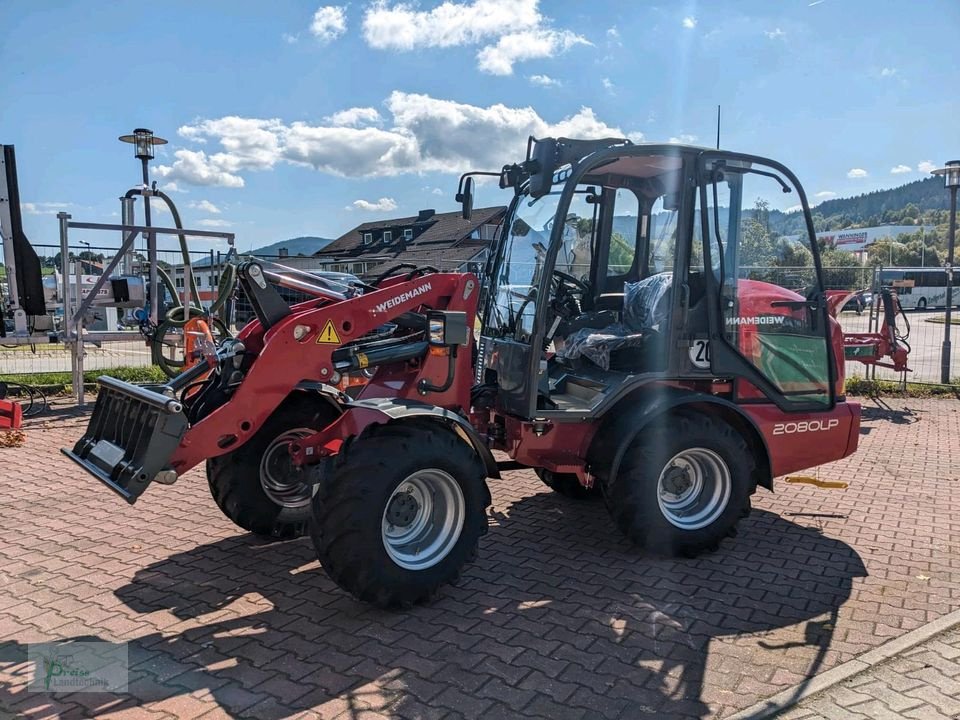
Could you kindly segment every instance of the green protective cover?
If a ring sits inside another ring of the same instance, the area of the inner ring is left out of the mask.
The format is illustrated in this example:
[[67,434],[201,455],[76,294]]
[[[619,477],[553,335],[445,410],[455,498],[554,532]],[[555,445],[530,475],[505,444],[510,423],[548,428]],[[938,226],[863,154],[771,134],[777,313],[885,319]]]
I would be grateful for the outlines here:
[[803,394],[812,400],[819,396],[827,403],[829,396],[829,376],[827,348],[825,339],[821,336],[814,336],[790,333],[761,333],[756,334],[760,350],[758,367],[771,381],[787,395]]

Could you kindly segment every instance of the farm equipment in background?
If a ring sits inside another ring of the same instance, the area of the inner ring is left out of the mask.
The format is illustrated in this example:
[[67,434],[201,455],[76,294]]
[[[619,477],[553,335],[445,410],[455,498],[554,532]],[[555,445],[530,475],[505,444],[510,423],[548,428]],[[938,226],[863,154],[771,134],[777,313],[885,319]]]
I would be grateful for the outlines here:
[[[877,332],[855,333],[843,332],[844,356],[846,360],[854,360],[869,366],[888,368],[904,374],[911,371],[907,364],[910,346],[907,340],[910,333],[910,324],[903,312],[896,293],[892,288],[883,287],[873,297],[879,299],[882,314],[880,327]],[[840,310],[859,292],[855,291],[832,290],[827,292],[827,300],[831,316],[836,318]],[[898,316],[906,326],[906,330],[902,333],[898,324]]]
[[[480,282],[476,275],[438,272],[433,268],[396,269],[356,296],[318,287],[316,297],[291,306],[280,297],[257,260],[239,264],[236,275],[257,316],[234,338],[200,343],[203,360],[162,386],[142,388],[105,377],[87,431],[65,454],[131,504],[153,483],[171,484],[203,462],[215,503],[239,527],[267,537],[290,538],[309,532],[322,567],[336,583],[357,597],[384,606],[405,606],[430,598],[475,556],[491,499],[486,480],[500,477],[492,449],[508,453],[510,467],[531,467],[552,490],[569,497],[602,496],[616,525],[635,543],[658,553],[690,556],[715,549],[748,511],[758,485],[772,490],[774,477],[844,457],[857,448],[860,408],[843,397],[843,341],[838,322],[829,315],[808,202],[797,180],[783,165],[757,157],[679,145],[636,145],[627,140],[530,139],[525,160],[493,173],[514,196]],[[802,205],[807,232],[773,247],[787,258],[808,257],[801,294],[744,274],[759,261],[752,255],[758,190]],[[458,200],[470,217],[475,172],[461,177]],[[362,371],[370,378],[347,395],[336,388],[346,374]]]

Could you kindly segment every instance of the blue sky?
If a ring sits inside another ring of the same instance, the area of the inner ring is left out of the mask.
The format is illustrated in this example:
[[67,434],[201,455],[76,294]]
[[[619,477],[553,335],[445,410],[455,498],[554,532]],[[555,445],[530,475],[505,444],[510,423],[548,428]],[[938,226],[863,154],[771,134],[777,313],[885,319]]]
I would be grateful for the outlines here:
[[[417,213],[420,208],[452,209],[457,171],[496,168],[521,157],[527,134],[626,134],[636,139],[714,144],[716,104],[723,105],[723,147],[777,158],[795,170],[813,201],[888,187],[926,176],[926,168],[960,155],[960,52],[950,45],[960,31],[960,3],[954,0],[905,3],[870,0],[805,0],[704,2],[482,0],[356,1],[341,5],[275,0],[268,2],[167,0],[148,4],[8,0],[0,4],[0,99],[0,142],[16,145],[27,233],[35,243],[57,242],[55,211],[65,208],[78,218],[116,222],[117,197],[139,179],[138,163],[115,137],[143,125],[171,141],[154,162],[155,176],[176,200],[189,226],[230,228],[243,250],[302,234],[334,237],[364,220]],[[505,202],[498,189],[481,187],[479,204]]]

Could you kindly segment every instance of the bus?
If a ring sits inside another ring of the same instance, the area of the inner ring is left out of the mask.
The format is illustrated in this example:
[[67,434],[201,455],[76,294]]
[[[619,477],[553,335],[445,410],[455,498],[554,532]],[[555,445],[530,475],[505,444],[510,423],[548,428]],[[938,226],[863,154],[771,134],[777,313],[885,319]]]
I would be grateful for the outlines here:
[[[894,288],[904,309],[924,310],[928,308],[941,308],[946,306],[947,272],[943,267],[930,267],[928,268],[899,268],[881,269],[880,274],[880,285]],[[956,306],[960,306],[960,269],[953,274],[953,291],[952,300]]]

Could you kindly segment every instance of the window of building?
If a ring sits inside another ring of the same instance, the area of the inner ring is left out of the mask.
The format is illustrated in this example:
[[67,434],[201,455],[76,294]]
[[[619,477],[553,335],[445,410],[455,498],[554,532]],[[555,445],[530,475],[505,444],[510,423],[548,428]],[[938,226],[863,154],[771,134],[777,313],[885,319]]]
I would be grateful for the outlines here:
[[371,233],[363,233],[363,243],[364,245],[368,245],[372,244],[373,240],[373,234]]
[[403,229],[403,237],[405,241],[409,241],[413,239],[413,228]]
[[393,238],[392,231],[386,229],[383,233],[383,240],[384,244],[392,242]]
[[497,224],[489,224],[484,224],[481,228],[481,236],[480,236],[482,240],[494,240],[498,226]]

